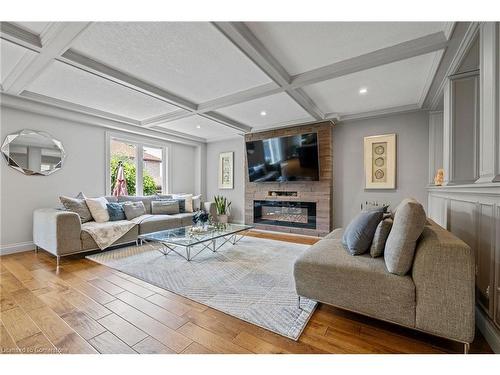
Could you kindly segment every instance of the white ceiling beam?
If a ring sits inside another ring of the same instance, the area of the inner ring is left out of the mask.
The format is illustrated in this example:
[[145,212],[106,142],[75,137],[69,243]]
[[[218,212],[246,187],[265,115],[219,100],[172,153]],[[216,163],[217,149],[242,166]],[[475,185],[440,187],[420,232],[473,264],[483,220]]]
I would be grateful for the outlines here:
[[[9,75],[9,80],[3,84],[4,91],[10,94],[18,95],[46,69],[54,59],[58,57],[66,51],[74,41],[90,24],[89,22],[67,22],[63,23],[54,23],[47,29],[46,36],[42,42],[41,40],[42,45],[37,56],[31,62],[28,66],[17,75]],[[10,31],[15,31],[11,27]],[[7,33],[9,27],[7,25]]]
[[198,115],[227,126],[239,131],[246,133],[250,132],[253,128],[249,126],[235,121],[219,113],[213,112],[206,112],[204,113],[198,114]]
[[0,22],[0,34],[2,38],[11,42],[32,50],[39,53],[43,45],[39,36],[23,29],[11,23],[7,22]]
[[299,74],[293,77],[289,87],[297,88],[365,70],[425,54],[446,48],[448,42],[443,31],[439,32],[381,49],[355,57]]
[[[291,91],[299,92],[294,99],[303,101],[300,97],[300,92],[298,89],[313,83],[317,83],[349,74],[428,53],[441,50],[446,48],[449,42],[444,32],[439,32],[415,39],[352,58],[328,65],[302,73],[290,78],[290,82],[285,85],[286,80],[280,79],[283,86],[276,87],[273,83],[262,85],[257,87],[200,104],[197,112],[202,113],[206,111],[212,111],[221,108],[264,97],[282,92],[287,92],[287,87]],[[268,68],[273,71],[274,76],[279,77],[280,68]],[[216,23],[216,27],[222,25],[225,30],[233,30],[225,23]],[[235,38],[242,43],[246,43],[243,38],[236,33]],[[163,122],[171,121],[167,117]],[[310,101],[309,105],[314,102]]]
[[315,119],[320,120],[324,118],[323,114],[305,92],[298,92],[294,90],[289,86],[291,78],[284,68],[255,36],[245,24],[241,22],[213,22],[214,26],[234,44],[239,49],[248,57],[275,82],[305,110]]

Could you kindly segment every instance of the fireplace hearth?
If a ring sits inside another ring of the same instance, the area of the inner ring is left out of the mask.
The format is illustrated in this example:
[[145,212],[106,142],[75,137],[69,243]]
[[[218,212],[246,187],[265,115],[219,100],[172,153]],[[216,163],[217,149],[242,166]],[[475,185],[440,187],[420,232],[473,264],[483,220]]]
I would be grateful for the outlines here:
[[253,210],[254,214],[253,221],[254,223],[299,228],[316,229],[316,202],[310,202],[283,201],[273,200],[254,200],[253,205]]

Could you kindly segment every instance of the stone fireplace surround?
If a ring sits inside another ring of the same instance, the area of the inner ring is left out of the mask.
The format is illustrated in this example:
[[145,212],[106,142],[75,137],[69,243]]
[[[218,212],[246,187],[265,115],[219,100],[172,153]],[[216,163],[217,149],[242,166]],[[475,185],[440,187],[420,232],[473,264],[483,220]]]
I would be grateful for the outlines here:
[[[252,225],[257,229],[277,231],[288,233],[302,234],[322,237],[332,230],[333,206],[333,141],[332,136],[333,123],[328,121],[318,123],[302,125],[249,134],[245,134],[245,141],[250,141],[315,132],[318,132],[320,181],[311,181],[276,183],[249,182],[247,164],[245,159],[245,223]],[[279,220],[254,222],[254,201],[293,202],[312,202],[316,204],[315,228],[288,224],[278,226]]]

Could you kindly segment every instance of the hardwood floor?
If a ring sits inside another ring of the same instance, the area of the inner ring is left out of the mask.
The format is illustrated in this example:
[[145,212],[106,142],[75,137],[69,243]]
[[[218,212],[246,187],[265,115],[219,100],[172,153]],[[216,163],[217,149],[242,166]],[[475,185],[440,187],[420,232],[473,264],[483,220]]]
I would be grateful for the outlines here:
[[[83,255],[63,258],[60,273],[56,273],[55,258],[47,253],[30,251],[0,257],[0,353],[235,353],[462,353],[463,348],[461,344],[320,304],[297,342],[283,337],[127,275],[85,259]],[[316,242],[315,238],[257,232],[252,232],[252,236],[309,244]],[[478,331],[470,353],[492,353],[490,348]]]

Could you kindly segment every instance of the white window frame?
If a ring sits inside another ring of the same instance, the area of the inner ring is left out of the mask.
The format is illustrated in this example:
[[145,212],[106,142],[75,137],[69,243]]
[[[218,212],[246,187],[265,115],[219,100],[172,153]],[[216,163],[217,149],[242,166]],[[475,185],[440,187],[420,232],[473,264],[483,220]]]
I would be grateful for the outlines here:
[[110,132],[106,132],[105,159],[106,166],[105,171],[105,187],[106,195],[111,195],[111,180],[110,165],[111,157],[110,142],[113,140],[134,144],[136,148],[135,162],[136,164],[136,195],[140,196],[144,195],[143,188],[143,157],[144,147],[158,148],[162,150],[162,194],[167,194],[170,192],[171,182],[171,178],[170,174],[171,168],[169,168],[170,154],[169,154],[171,147],[166,143],[148,139],[143,137]]

